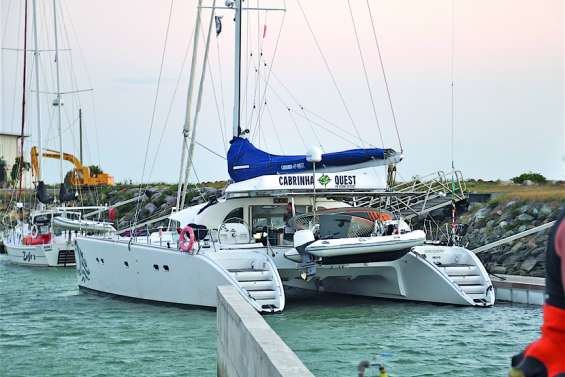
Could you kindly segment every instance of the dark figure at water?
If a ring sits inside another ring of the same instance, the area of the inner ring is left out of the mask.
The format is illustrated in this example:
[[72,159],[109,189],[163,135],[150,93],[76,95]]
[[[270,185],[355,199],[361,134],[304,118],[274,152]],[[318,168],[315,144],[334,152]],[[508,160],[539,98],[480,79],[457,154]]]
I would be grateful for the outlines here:
[[546,260],[546,300],[544,306],[544,321],[541,329],[542,333],[541,338],[535,342],[527,346],[525,350],[512,358],[512,367],[509,374],[510,377],[565,377],[565,208],[550,233],[548,241]]

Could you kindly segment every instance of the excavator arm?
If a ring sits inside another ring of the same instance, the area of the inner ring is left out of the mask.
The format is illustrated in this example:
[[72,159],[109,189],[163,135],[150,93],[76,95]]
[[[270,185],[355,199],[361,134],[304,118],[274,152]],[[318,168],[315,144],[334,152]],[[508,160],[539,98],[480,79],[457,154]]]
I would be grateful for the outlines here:
[[[77,186],[90,186],[113,185],[114,181],[113,177],[105,173],[98,174],[97,176],[92,176],[88,167],[83,165],[74,155],[67,153],[63,153],[63,160],[70,162],[74,165],[73,173],[74,173],[71,179],[71,184]],[[38,159],[39,153],[36,147],[32,147],[31,154],[32,176],[37,177],[40,169]],[[47,149],[42,154],[44,158],[61,159],[61,153],[58,151]]]

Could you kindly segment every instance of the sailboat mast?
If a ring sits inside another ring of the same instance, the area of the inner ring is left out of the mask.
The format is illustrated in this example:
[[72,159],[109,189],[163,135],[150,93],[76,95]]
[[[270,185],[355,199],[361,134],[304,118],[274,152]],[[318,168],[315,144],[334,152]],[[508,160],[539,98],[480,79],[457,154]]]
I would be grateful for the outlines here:
[[80,163],[83,164],[83,138],[82,119],[82,110],[83,109],[79,108],[79,140],[80,156],[79,154],[80,159]]
[[34,41],[34,57],[35,79],[36,105],[37,129],[38,140],[39,158],[39,167],[37,173],[37,182],[42,181],[42,166],[43,162],[42,139],[40,119],[42,117],[40,116],[39,83],[39,60],[38,39],[37,16],[37,1],[33,0],[33,19]]
[[240,123],[241,115],[240,97],[241,93],[241,31],[242,27],[241,23],[242,13],[242,0],[235,0],[234,6],[235,12],[235,57],[234,74],[235,78],[234,87],[234,97],[233,120],[233,136],[238,137],[241,133],[241,127]]
[[57,114],[58,130],[59,138],[60,160],[60,180],[62,186],[64,184],[63,169],[63,140],[61,118],[61,104],[60,80],[59,57],[58,41],[57,20],[57,15],[56,0],[53,0],[53,11],[54,33],[55,50],[56,82],[56,99],[53,105],[57,106]]
[[19,196],[21,196],[22,192],[23,171],[24,161],[24,140],[25,118],[26,92],[26,73],[27,69],[26,65],[27,61],[27,34],[28,12],[28,1],[26,0],[24,2],[24,41],[23,52],[24,56],[23,61],[23,74],[22,97],[22,109],[21,124],[20,147],[19,176]]
[[197,60],[199,35],[201,19],[202,0],[198,0],[197,11],[193,40],[193,49],[189,81],[185,114],[185,120],[183,128],[183,139],[181,155],[181,160],[178,185],[176,206],[177,210],[180,210],[181,198],[183,191],[183,187],[186,155],[188,147],[188,139],[192,131],[191,128],[191,112],[193,88],[196,64]]
[[212,33],[212,28],[214,20],[216,0],[213,0],[210,15],[207,32],[206,41],[202,65],[202,69],[199,84],[195,112],[192,127],[192,131],[189,137],[190,137],[184,180],[183,190],[181,198],[181,203],[179,208],[184,208],[189,176],[190,176],[190,170],[192,166],[192,162],[194,151],[198,121],[202,102],[202,96],[207,65],[208,61],[210,41]]

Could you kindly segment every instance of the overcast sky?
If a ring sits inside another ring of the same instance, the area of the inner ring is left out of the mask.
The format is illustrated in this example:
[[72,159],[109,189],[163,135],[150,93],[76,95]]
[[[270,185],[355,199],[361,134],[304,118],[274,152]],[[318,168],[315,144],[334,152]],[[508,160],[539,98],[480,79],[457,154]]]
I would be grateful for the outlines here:
[[[468,178],[506,179],[531,170],[555,179],[564,179],[563,58],[563,2],[559,0],[455,0],[454,31],[452,35],[452,0],[370,0],[405,157],[398,171],[405,178],[451,168],[451,42],[454,35],[454,68],[455,165]],[[84,110],[85,162],[99,164],[119,180],[140,181],[150,129],[149,159],[144,180],[173,182],[177,180],[180,156],[181,131],[184,119],[190,57],[183,61],[194,29],[196,0],[174,0],[160,86],[153,116],[160,67],[171,1],[163,0],[60,0],[60,47],[73,50],[60,52],[62,91],[93,88],[79,95],[64,95],[64,149],[78,155],[78,107]],[[320,144],[326,152],[359,146],[383,146],[375,119],[347,1],[300,1],[344,100],[344,106],[296,0],[286,1],[287,12],[248,12],[244,21],[243,98],[247,97],[242,109],[244,125],[250,129],[256,143],[272,153],[301,154],[311,145]],[[231,131],[233,76],[233,24],[231,11],[222,11],[223,30],[219,37],[212,36],[209,67],[198,129],[198,141],[223,156]],[[399,149],[365,0],[350,0],[385,146]],[[20,129],[22,53],[2,50],[1,130],[10,132]],[[2,48],[23,47],[23,2],[19,0],[1,0]],[[226,161],[197,146],[194,167],[199,180],[227,179]],[[44,144],[58,149],[54,109],[50,104],[54,95],[41,93],[40,103]],[[39,0],[40,49],[53,49],[52,1]],[[54,55],[44,51],[40,56],[40,92],[54,92]],[[37,144],[35,99],[28,99],[28,128]],[[45,162],[46,181],[55,182],[58,178],[57,161]],[[259,6],[282,6],[284,2],[262,0]],[[207,26],[209,11],[203,12],[203,29]],[[28,54],[28,68],[33,71],[32,54]],[[258,43],[264,56],[258,63]],[[27,48],[34,47],[30,36]],[[197,73],[201,72],[201,53]]]

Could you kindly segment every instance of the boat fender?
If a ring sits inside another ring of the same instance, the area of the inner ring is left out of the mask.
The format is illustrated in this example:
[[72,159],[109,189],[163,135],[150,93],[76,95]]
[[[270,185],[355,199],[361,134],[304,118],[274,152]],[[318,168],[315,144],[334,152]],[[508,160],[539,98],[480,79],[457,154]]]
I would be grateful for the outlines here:
[[31,234],[32,238],[37,238],[38,234],[38,229],[36,225],[34,224],[31,229]]
[[[189,226],[185,226],[185,227],[181,229],[181,231],[179,235],[179,247],[181,251],[191,253],[194,244],[195,238],[195,234],[193,229]],[[186,233],[188,233],[189,237],[187,241],[186,237]]]

